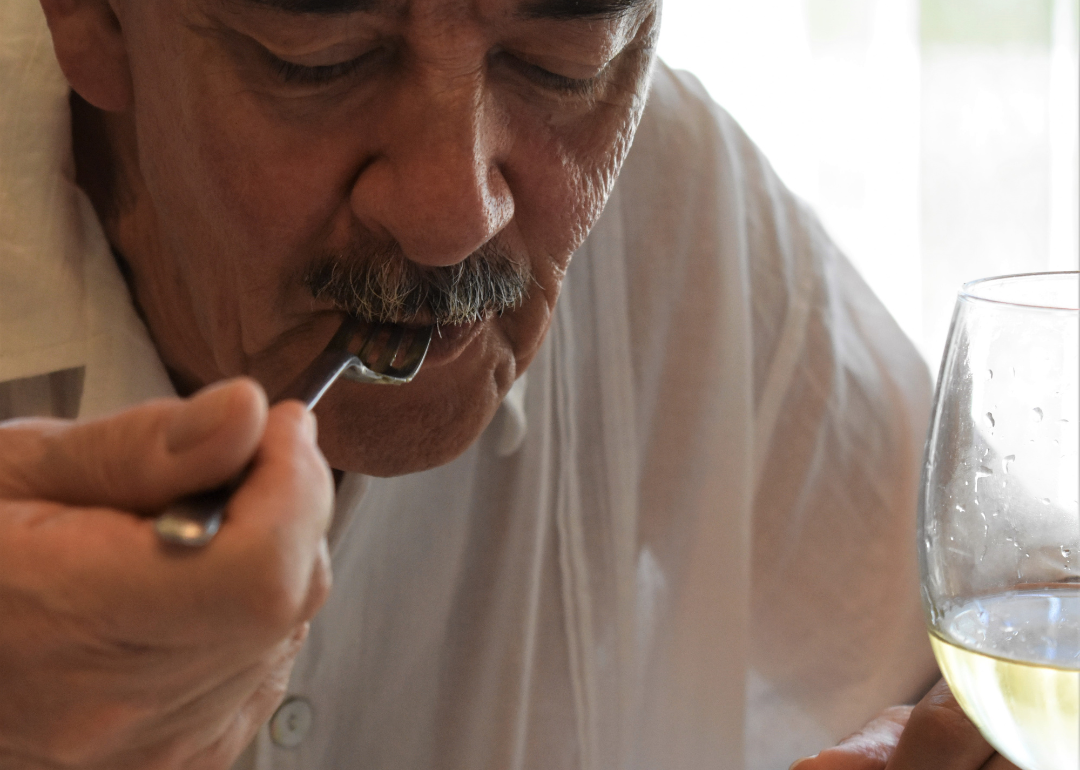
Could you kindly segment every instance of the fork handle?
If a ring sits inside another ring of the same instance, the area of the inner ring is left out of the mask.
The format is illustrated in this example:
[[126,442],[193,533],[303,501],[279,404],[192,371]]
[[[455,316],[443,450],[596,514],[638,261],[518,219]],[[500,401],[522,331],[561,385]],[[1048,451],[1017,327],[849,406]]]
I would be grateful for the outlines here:
[[355,356],[346,350],[326,350],[321,353],[298,377],[274,397],[273,404],[288,399],[295,399],[303,402],[307,409],[311,410],[345,369],[356,362]]
[[235,490],[241,486],[248,474],[250,465],[239,474],[229,481],[213,489],[189,495],[174,502],[154,519],[154,528],[160,539],[171,544],[192,547],[202,546],[211,540],[220,528],[225,510]]
[[[220,528],[226,508],[232,495],[247,477],[250,466],[231,480],[213,489],[189,495],[173,503],[154,519],[154,529],[162,540],[171,544],[192,547],[199,547],[209,542]],[[301,400],[310,411],[343,371],[356,360],[347,350],[335,351],[325,351],[274,399],[274,403],[288,399]]]

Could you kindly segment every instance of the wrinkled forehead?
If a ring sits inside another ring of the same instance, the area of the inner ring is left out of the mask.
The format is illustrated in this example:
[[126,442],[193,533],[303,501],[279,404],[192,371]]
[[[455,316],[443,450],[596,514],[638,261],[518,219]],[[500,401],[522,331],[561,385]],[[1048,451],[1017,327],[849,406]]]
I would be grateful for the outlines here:
[[403,16],[422,7],[426,10],[503,12],[529,18],[572,19],[593,19],[616,18],[658,6],[660,0],[206,0],[228,6],[232,10],[267,10],[291,14],[328,16],[361,13],[394,16]]

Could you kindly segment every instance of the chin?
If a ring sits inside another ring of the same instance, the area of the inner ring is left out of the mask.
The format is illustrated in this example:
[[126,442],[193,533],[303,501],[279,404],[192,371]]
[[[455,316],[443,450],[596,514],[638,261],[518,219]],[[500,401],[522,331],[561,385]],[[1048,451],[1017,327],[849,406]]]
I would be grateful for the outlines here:
[[514,379],[516,367],[508,346],[490,329],[488,334],[478,334],[455,359],[424,366],[412,382],[399,386],[363,384],[340,379],[315,408],[319,426],[319,444],[329,464],[335,469],[384,477],[414,473],[448,463],[466,450],[489,424]]

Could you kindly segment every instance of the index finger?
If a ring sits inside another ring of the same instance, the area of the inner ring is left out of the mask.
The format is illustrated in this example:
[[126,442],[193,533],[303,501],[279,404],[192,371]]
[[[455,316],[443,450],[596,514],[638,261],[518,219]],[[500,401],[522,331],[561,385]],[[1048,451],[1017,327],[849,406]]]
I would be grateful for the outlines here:
[[161,544],[150,521],[105,506],[82,507],[32,500],[7,501],[0,522],[0,577],[26,595],[40,597],[52,613],[93,627],[94,633],[131,644],[181,646],[201,640],[234,638],[244,645],[256,647],[285,636],[297,622],[309,619],[328,591],[330,575],[323,535],[332,509],[333,483],[315,440],[313,420],[296,402],[279,405],[271,411],[250,475],[231,500],[222,532],[204,548],[190,549]]
[[842,740],[837,746],[822,751],[817,755],[792,764],[791,770],[883,770],[898,741],[912,710],[911,706],[898,706],[887,709],[855,733]]

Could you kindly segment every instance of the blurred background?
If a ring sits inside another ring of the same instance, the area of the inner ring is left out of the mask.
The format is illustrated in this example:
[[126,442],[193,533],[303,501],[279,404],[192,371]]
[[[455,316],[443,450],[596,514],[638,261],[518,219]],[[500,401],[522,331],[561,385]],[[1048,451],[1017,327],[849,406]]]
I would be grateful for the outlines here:
[[1080,205],[1078,148],[1080,0],[665,0],[660,54],[671,66],[692,71],[759,144],[789,187],[812,204],[835,239],[937,371],[957,288],[965,281],[987,275],[1077,268],[1080,261]]

